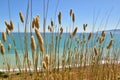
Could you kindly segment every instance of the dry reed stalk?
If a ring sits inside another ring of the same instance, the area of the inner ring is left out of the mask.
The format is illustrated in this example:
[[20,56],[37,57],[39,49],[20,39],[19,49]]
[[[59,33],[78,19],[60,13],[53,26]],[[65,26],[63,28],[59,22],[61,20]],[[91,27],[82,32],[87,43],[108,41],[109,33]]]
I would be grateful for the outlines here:
[[77,32],[78,28],[76,27],[73,32],[72,35],[73,36],[75,36]]
[[75,21],[75,14],[73,12],[72,17],[73,24]]
[[2,32],[2,38],[5,43],[6,41],[6,33],[4,32]]
[[107,49],[110,49],[111,45],[112,47],[113,41],[112,39],[111,39],[107,47]]
[[10,43],[9,45],[8,43],[8,51],[10,51],[11,47]]
[[83,24],[83,28],[85,32],[86,30],[87,24]]
[[72,9],[70,9],[70,16],[72,16]]
[[1,46],[0,50],[1,48],[1,54],[4,55],[5,53],[5,49],[3,44],[1,44],[0,48]]
[[36,49],[36,45],[35,40],[33,35],[31,35],[31,45],[32,53],[33,65],[35,72],[36,70],[34,62],[35,64],[34,60],[35,62],[34,57],[34,52]]
[[96,47],[95,45],[94,50],[95,55],[98,55],[98,52]]
[[33,34],[31,37],[31,49],[34,51],[36,49],[36,45],[35,40]]
[[90,40],[92,35],[92,32],[90,32],[88,38],[88,40]]
[[21,22],[24,23],[24,17],[21,11],[20,10],[19,14]]
[[9,30],[13,30],[14,29],[14,25],[12,20],[10,20],[10,27],[11,29]]
[[60,11],[58,15],[58,21],[60,25],[61,23],[61,19],[62,13]]
[[7,27],[6,29],[6,33],[9,37],[10,33],[10,31]]

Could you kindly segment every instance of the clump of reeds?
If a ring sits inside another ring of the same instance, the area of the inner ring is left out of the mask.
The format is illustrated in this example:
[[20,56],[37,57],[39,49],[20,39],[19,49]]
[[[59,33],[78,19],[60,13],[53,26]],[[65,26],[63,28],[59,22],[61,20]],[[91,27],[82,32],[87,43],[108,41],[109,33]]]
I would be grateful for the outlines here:
[[20,10],[19,14],[21,22],[24,23],[24,17],[21,11]]

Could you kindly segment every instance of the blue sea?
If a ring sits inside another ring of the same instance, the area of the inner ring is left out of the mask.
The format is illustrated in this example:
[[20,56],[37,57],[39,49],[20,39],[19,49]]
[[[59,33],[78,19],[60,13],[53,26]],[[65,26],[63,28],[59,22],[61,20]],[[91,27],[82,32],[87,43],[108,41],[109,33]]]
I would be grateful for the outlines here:
[[[6,42],[3,42],[2,37],[2,33],[0,33],[0,39],[3,44],[4,44],[5,48],[5,53],[4,58],[1,53],[0,55],[0,68],[3,68],[3,64],[6,60],[7,58],[7,60],[11,65],[12,67],[16,67],[16,63],[15,54],[13,42],[12,35],[13,35],[16,45],[16,47],[18,54],[20,58],[21,63],[22,65],[23,59],[23,51],[25,51],[24,42],[24,33],[13,33],[8,36],[8,35],[6,36],[7,38]],[[72,41],[72,45],[71,50],[72,50],[79,45],[76,41],[77,38],[80,41],[84,40],[83,39],[83,35],[85,35],[85,38],[89,48],[91,48],[95,46],[98,46],[98,43],[96,41],[97,36],[101,34],[97,33],[99,34],[95,33],[93,34],[89,42],[87,41],[89,33],[78,33],[73,37]],[[60,41],[60,57],[61,59],[64,48],[64,45],[65,41],[70,41],[69,37],[69,33],[63,33]],[[120,47],[120,34],[118,33],[116,33],[113,35],[114,43],[112,46],[112,48],[116,48],[119,49]],[[28,56],[29,60],[33,61],[32,60],[32,53],[30,45],[30,33],[27,33],[27,42],[28,52]],[[49,50],[50,48],[49,44],[50,44],[52,40],[51,37],[52,34],[50,33],[46,33],[46,43],[47,49],[46,54],[49,54]],[[109,33],[106,33],[106,37],[104,43],[103,41],[102,47],[106,48],[109,43],[111,38]],[[53,38],[54,47],[55,47],[56,37],[54,37],[58,34],[56,33],[55,32],[53,36],[54,40]],[[37,39],[35,33],[33,33],[33,34],[35,38],[36,44],[38,44]],[[8,44],[11,44],[11,49],[8,53]],[[43,36],[43,33],[40,34]],[[86,47],[86,46],[87,45],[83,46]]]

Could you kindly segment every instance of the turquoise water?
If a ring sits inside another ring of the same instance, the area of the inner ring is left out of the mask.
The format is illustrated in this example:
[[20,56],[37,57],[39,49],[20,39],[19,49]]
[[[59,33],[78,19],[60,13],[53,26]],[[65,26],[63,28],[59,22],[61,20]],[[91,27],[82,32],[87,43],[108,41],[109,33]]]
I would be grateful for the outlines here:
[[[13,67],[17,66],[14,64],[16,64],[15,59],[15,54],[14,47],[12,39],[12,35],[11,33],[9,37],[7,34],[7,41],[4,43],[2,40],[2,36],[0,32],[0,39],[5,46],[5,55],[4,57],[8,57],[7,58],[12,67]],[[23,61],[23,52],[21,51],[25,51],[24,46],[24,33],[19,33],[21,34],[15,33],[13,33],[14,39],[16,44],[16,48],[18,52],[20,58],[21,64]],[[79,43],[76,43],[75,39],[78,38],[79,40],[83,40],[83,34],[86,36],[86,42],[89,34],[88,33],[77,33],[75,37],[73,38],[72,42],[72,46],[71,50],[73,50],[76,45],[77,48],[78,44]],[[62,55],[64,47],[64,42],[67,40],[71,41],[69,39],[69,33],[63,33],[60,43],[60,55]],[[120,34],[117,34],[117,33],[113,35],[114,39],[114,43],[112,47],[116,48],[120,48]],[[87,43],[89,47],[94,47],[94,45],[98,46],[98,43],[95,42],[96,39],[95,39],[97,35],[101,35],[99,34],[94,33],[91,38],[89,42]],[[30,46],[30,35],[31,34],[27,33],[27,39],[28,55],[29,58],[32,62],[32,54]],[[110,41],[110,35],[108,32],[106,35],[106,38],[102,46],[103,46],[105,49],[107,45],[108,45]],[[49,45],[51,41],[51,35],[50,33],[46,33],[46,42],[48,49],[49,47]],[[0,53],[0,59],[1,63],[0,64],[0,68],[4,67],[3,66],[4,59],[3,57]],[[7,51],[8,44],[11,44],[11,49],[8,53],[8,49]],[[55,32],[54,37],[53,41],[55,45],[56,38],[55,37],[56,33]],[[36,39],[35,33],[32,34],[34,35],[36,42],[36,44],[38,44],[37,41],[37,37]],[[45,53],[49,53],[48,51]],[[42,35],[43,37],[43,32]]]

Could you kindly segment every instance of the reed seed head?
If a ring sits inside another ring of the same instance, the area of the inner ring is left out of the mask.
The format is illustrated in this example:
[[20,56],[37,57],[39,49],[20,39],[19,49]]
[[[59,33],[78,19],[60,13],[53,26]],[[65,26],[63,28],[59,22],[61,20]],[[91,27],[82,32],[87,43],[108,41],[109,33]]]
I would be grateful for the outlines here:
[[48,25],[48,30],[50,30],[50,25]]
[[88,40],[90,40],[92,35],[92,32],[90,32],[88,38]]
[[61,36],[63,32],[63,28],[61,26],[60,30],[60,34]]
[[54,24],[53,20],[51,20],[51,21],[51,25],[53,28]]
[[92,60],[92,64],[95,64],[95,60]]
[[78,28],[76,27],[73,32],[72,35],[73,36],[75,36],[77,32]]
[[13,30],[14,29],[14,25],[12,20],[10,20],[10,25],[11,29],[9,30]]
[[102,31],[102,35],[101,33],[102,37],[105,37],[106,36],[105,31]]
[[2,38],[5,43],[6,41],[6,33],[4,32],[2,32]]
[[72,17],[73,24],[75,21],[75,14],[73,12]]
[[9,45],[8,43],[8,51],[10,51],[11,47],[10,43]]
[[40,45],[40,49],[43,54],[44,51],[44,46],[42,45]]
[[48,30],[51,32],[53,32],[52,27],[51,28],[49,24],[48,26]]
[[56,35],[56,42],[58,39],[58,35]]
[[40,33],[37,28],[35,28],[35,32],[37,37],[40,48],[41,52],[44,52],[44,47],[43,46],[44,44],[43,39]]
[[5,49],[3,44],[2,43],[0,47],[2,48],[0,48],[1,50],[2,55],[6,54],[5,53]]
[[40,16],[38,14],[35,19],[35,26],[38,30],[40,26]]
[[45,61],[43,61],[42,64],[43,64],[43,68],[46,69],[47,69],[47,66]]
[[99,55],[98,54],[96,46],[95,45],[94,50],[95,55]]
[[6,29],[6,33],[9,37],[10,33],[10,31],[7,27]]
[[35,18],[33,18],[32,23],[32,28],[34,28],[35,24]]
[[72,39],[72,34],[69,35],[70,39]]
[[7,30],[8,28],[10,32],[11,31],[11,27],[9,23],[7,21],[3,22],[5,23]]
[[100,44],[102,44],[105,39],[106,38],[101,36],[99,39]]
[[97,43],[100,39],[99,35],[96,39],[96,41]]
[[36,45],[35,40],[33,34],[31,37],[31,49],[34,51],[36,49]]
[[24,23],[24,17],[21,11],[20,10],[19,14],[21,22]]
[[47,54],[45,57],[45,61],[47,66],[49,65],[49,56]]
[[111,31],[110,34],[111,38],[113,38],[113,35]]
[[85,32],[86,30],[87,24],[83,24],[83,28]]
[[113,41],[112,39],[111,39],[107,47],[107,49],[110,49],[111,45],[112,47]]
[[45,43],[43,41],[43,39],[38,29],[36,28],[35,27],[35,31],[39,44],[43,45],[41,44]]
[[62,13],[60,11],[58,15],[58,21],[60,25],[61,23],[61,19]]
[[72,16],[72,9],[70,9],[70,16]]

